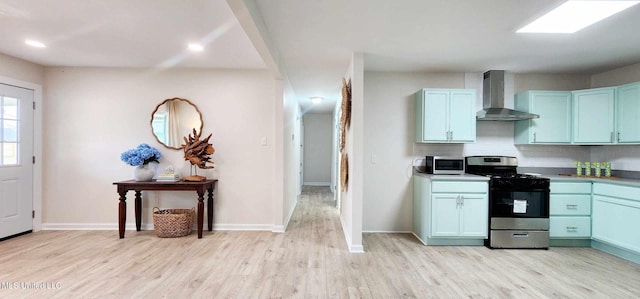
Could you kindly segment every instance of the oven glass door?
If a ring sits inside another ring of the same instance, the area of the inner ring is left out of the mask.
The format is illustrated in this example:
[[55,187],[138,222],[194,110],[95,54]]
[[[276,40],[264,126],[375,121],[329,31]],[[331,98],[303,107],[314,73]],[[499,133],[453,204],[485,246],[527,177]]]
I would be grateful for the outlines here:
[[492,190],[490,196],[490,217],[528,218],[549,218],[549,194],[543,190],[516,191],[510,190]]

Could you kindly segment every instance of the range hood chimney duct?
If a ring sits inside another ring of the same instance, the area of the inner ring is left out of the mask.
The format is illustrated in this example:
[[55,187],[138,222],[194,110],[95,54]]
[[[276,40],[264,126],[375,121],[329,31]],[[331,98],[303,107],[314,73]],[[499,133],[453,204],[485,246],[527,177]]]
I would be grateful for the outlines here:
[[477,112],[476,117],[478,121],[513,121],[539,118],[539,115],[509,109],[504,107],[504,92],[505,70],[491,70],[484,73],[483,86],[483,110]]

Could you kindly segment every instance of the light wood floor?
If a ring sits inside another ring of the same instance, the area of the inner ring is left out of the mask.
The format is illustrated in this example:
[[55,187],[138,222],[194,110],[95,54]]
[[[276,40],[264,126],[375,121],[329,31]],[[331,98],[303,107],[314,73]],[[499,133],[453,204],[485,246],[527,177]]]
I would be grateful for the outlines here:
[[[409,234],[364,234],[365,254],[352,254],[347,251],[338,215],[327,188],[311,187],[305,189],[286,233],[225,231],[206,232],[203,239],[198,240],[195,235],[174,239],[159,239],[150,231],[137,232],[127,231],[126,239],[118,240],[117,231],[43,231],[0,242],[0,298],[120,298],[124,297],[169,298],[430,298],[504,298],[636,298],[640,297],[640,266],[592,249],[580,248],[553,248],[549,250],[492,250],[482,247],[425,247]],[[23,289],[23,284],[44,286],[49,289]]]

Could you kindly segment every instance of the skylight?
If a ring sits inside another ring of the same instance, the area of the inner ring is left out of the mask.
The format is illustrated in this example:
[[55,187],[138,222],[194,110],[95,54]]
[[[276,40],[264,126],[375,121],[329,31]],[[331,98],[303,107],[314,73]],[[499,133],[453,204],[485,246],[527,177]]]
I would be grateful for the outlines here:
[[517,31],[517,33],[574,33],[588,26],[628,8],[633,6],[640,2],[640,1],[585,1],[573,0],[566,2],[529,24]]

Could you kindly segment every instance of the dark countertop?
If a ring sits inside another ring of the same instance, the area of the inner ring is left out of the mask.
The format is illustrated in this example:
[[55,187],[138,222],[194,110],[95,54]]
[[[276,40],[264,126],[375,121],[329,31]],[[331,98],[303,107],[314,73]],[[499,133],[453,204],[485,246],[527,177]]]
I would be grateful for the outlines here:
[[488,181],[490,177],[469,174],[455,175],[436,175],[416,172],[414,175],[424,177],[431,180],[436,181]]
[[598,182],[614,184],[630,186],[636,187],[640,187],[640,180],[636,179],[622,178],[612,177],[614,178],[600,177],[601,178],[593,177],[588,177],[580,176],[582,177],[575,176],[553,175],[542,175],[542,177],[550,178],[552,182],[556,181],[569,181],[592,182]]

